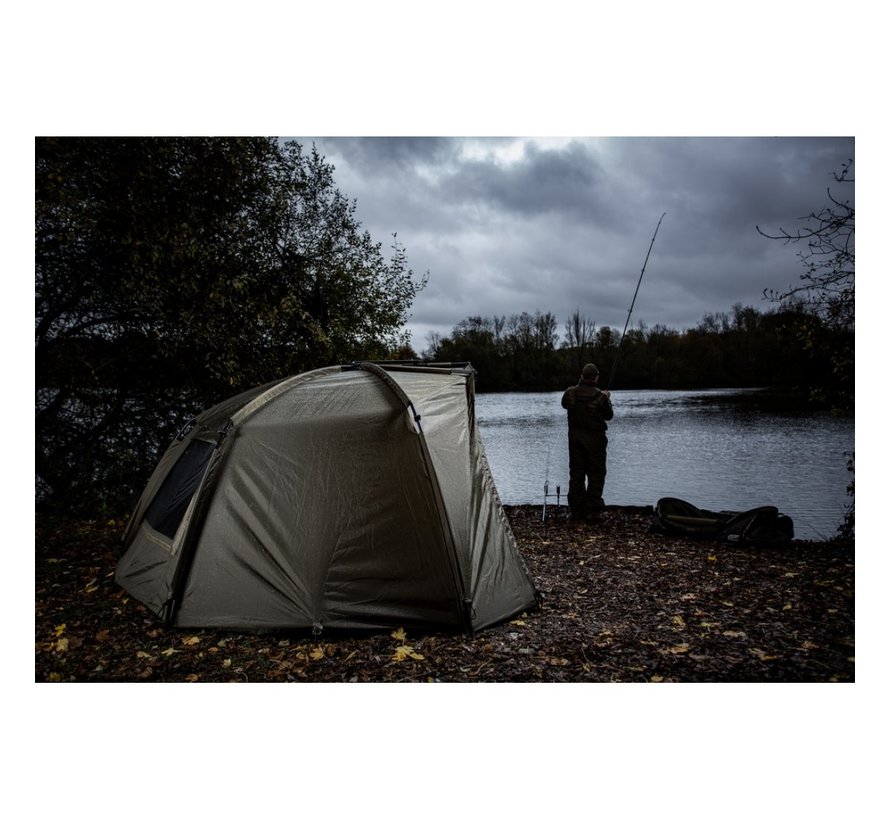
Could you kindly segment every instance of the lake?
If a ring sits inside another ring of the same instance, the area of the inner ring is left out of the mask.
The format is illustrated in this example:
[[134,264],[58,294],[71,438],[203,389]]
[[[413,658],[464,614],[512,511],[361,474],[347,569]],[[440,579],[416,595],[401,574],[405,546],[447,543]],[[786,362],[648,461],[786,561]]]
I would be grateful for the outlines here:
[[[823,414],[764,411],[755,402],[757,391],[723,390],[677,391],[612,391],[615,418],[609,423],[608,468],[604,497],[607,505],[653,505],[662,497],[673,496],[710,510],[741,510],[771,504],[794,520],[795,537],[821,541],[835,535],[848,501],[846,491],[851,475],[846,468],[848,454],[854,451],[854,421]],[[562,505],[568,488],[567,426],[560,393],[485,393],[476,395],[476,416],[501,501],[506,504],[542,504],[546,481],[552,495],[560,485]]]

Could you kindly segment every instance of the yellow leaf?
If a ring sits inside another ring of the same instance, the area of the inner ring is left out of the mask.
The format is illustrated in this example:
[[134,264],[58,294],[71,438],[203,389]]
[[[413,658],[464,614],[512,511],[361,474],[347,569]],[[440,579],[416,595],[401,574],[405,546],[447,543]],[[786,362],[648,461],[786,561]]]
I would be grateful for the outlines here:
[[67,651],[69,644],[68,638],[61,637],[56,643],[55,647],[56,651],[61,652]]
[[229,668],[232,664],[232,660],[229,658],[223,660],[222,666],[225,668]]
[[48,677],[49,681],[54,682],[61,682],[62,678],[61,674],[57,672],[51,672]]
[[683,643],[659,651],[663,654],[684,654],[688,652],[690,648],[689,643]]
[[161,654],[167,657],[169,657],[177,651],[172,647],[170,647],[162,652]]
[[522,620],[513,620],[509,622],[512,625],[521,626],[525,626],[526,622]]
[[317,647],[310,652],[309,656],[311,659],[316,661],[324,659],[325,655],[323,648]]
[[663,682],[664,678],[660,675],[655,674],[657,675],[653,675],[650,679],[650,682]]
[[149,659],[153,657],[148,653],[144,651],[138,651],[136,655],[137,658],[144,659]]
[[685,629],[687,625],[683,617],[678,615],[672,617],[672,623],[680,629]]
[[405,630],[401,627],[391,633],[391,637],[396,640],[401,641],[405,641],[407,636]]
[[713,554],[710,554],[707,556],[707,560],[713,562],[717,561],[717,556]]
[[186,675],[185,681],[188,682],[196,682],[200,679],[199,678],[197,674],[192,673],[187,676]]
[[783,607],[783,611],[791,610],[793,608],[791,603],[786,603]]
[[66,629],[67,624],[62,624],[55,627],[55,633],[57,637],[61,637]]
[[393,656],[392,660],[396,662],[401,662],[410,657],[415,660],[423,660],[424,656],[419,654],[410,646],[403,645],[397,647]]
[[186,638],[182,643],[187,646],[193,646],[199,644],[201,639],[197,636],[193,636]]

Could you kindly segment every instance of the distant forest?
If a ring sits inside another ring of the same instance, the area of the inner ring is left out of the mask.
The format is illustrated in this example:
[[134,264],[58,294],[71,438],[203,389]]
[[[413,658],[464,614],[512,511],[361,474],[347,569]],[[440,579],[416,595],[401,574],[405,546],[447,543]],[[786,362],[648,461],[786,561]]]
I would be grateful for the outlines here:
[[765,311],[736,303],[729,312],[706,314],[695,328],[679,331],[660,325],[649,327],[642,323],[628,330],[622,344],[620,332],[607,326],[600,327],[578,311],[566,320],[563,334],[553,313],[523,313],[506,317],[470,317],[459,322],[447,338],[431,333],[425,357],[442,361],[470,361],[477,370],[478,391],[545,391],[562,389],[576,382],[583,364],[591,360],[600,368],[600,386],[605,388],[618,356],[612,389],[768,388],[832,407],[832,388],[841,381],[848,390],[852,373],[835,374],[838,349],[853,349],[853,331],[834,328],[803,305],[783,305]]

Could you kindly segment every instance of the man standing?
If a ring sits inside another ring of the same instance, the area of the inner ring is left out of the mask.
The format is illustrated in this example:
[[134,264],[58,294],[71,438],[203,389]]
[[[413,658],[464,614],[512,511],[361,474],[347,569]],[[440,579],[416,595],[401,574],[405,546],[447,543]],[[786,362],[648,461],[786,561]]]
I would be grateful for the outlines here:
[[609,391],[600,390],[597,386],[599,375],[597,366],[589,362],[583,368],[578,385],[567,388],[562,398],[562,407],[567,410],[569,445],[569,479],[568,502],[572,517],[577,520],[583,520],[605,505],[602,496],[606,473],[607,422],[614,417]]

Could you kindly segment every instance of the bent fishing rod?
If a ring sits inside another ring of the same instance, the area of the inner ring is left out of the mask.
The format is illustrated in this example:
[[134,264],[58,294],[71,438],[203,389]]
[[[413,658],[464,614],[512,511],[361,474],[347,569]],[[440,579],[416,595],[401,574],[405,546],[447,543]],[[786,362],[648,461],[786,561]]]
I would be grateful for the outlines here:
[[606,390],[610,390],[615,373],[617,369],[618,360],[633,310],[634,306],[653,245],[662,221],[667,212],[664,212],[661,216],[652,237],[637,284],[629,310],[623,332],[615,356],[606,388]]

